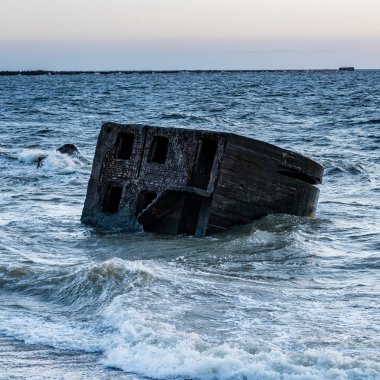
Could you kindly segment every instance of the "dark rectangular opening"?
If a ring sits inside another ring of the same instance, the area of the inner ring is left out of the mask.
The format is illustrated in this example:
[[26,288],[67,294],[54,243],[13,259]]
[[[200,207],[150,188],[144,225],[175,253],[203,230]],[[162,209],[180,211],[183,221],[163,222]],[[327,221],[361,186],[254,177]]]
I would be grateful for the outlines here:
[[103,204],[103,212],[108,213],[115,213],[118,211],[122,193],[122,187],[108,186],[104,199]]
[[143,210],[157,197],[157,193],[152,191],[141,191],[139,195],[135,214],[136,216],[140,214],[142,210]]
[[134,138],[134,134],[132,133],[120,133],[117,139],[117,144],[116,142],[117,147],[116,158],[119,159],[129,160],[132,154]]
[[154,136],[151,152],[150,158],[150,162],[161,164],[165,164],[167,155],[168,149],[168,139],[167,137],[159,136]]
[[202,200],[196,199],[187,198],[185,199],[181,217],[178,230],[178,234],[195,235],[196,231],[197,228],[200,211],[202,204]]
[[218,144],[218,141],[206,139],[199,141],[199,147],[194,170],[190,182],[190,186],[197,187],[206,190],[208,186]]

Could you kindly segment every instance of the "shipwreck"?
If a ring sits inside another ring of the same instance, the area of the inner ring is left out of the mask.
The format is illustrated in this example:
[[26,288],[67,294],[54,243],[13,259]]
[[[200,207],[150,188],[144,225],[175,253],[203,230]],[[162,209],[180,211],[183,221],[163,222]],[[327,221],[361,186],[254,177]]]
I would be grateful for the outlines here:
[[311,217],[315,215],[319,192],[315,185],[321,183],[324,168],[314,161],[301,155],[261,141],[231,133],[197,130],[105,123],[102,127],[98,140],[81,221],[102,227],[131,230],[141,227],[146,231],[161,233],[194,235],[200,237],[218,232],[233,226],[246,223],[272,213],[282,213]]

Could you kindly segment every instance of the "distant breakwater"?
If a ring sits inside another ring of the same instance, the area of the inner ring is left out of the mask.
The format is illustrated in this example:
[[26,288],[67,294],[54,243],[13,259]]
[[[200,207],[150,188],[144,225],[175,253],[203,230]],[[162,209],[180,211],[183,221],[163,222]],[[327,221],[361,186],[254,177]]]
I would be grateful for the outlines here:
[[0,76],[30,76],[53,75],[78,75],[85,74],[100,75],[123,74],[163,74],[192,73],[231,73],[263,73],[267,72],[271,73],[292,72],[298,73],[307,72],[336,72],[336,69],[298,69],[282,70],[276,69],[278,70],[125,70],[103,71],[62,71],[40,70],[12,71],[0,71]]

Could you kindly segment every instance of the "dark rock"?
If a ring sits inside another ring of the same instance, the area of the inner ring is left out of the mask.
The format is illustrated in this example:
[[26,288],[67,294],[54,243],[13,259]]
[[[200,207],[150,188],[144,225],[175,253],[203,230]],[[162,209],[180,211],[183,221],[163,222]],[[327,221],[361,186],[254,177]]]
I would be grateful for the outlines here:
[[79,151],[74,144],[65,144],[56,150],[62,154],[66,154],[71,156],[75,156],[80,154]]
[[40,168],[43,164],[44,159],[48,156],[46,155],[39,155],[41,156],[37,157],[37,168]]

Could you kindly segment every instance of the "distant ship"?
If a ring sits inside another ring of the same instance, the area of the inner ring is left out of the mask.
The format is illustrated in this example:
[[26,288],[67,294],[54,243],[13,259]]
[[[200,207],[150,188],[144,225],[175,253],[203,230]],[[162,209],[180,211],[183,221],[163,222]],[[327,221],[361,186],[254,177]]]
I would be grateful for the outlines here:
[[339,67],[338,71],[353,71],[355,70],[354,67]]
[[146,231],[162,233],[194,235],[200,237],[240,224],[246,223],[271,213],[282,213],[311,217],[315,214],[319,191],[315,185],[321,183],[323,166],[301,155],[264,142],[230,133],[107,123],[102,128],[98,141],[81,221],[103,227],[120,228],[137,223]]

